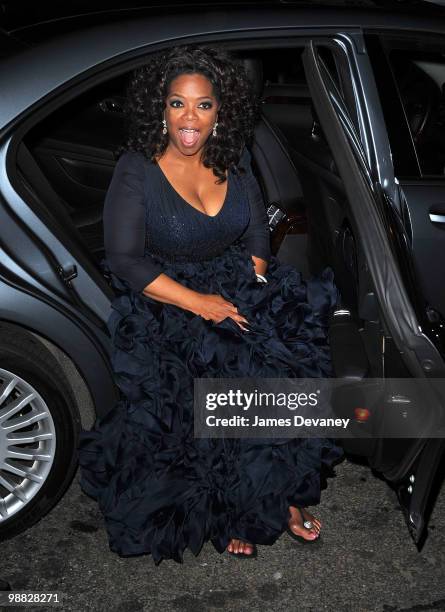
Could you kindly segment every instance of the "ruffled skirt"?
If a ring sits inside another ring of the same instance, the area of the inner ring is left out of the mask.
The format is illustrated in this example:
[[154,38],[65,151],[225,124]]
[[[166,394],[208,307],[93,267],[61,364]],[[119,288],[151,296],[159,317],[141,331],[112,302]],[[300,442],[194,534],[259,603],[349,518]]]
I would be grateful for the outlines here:
[[232,537],[258,544],[273,544],[287,527],[289,506],[309,506],[319,503],[326,476],[343,455],[343,450],[328,438],[268,439],[236,439],[194,438],[193,419],[193,378],[253,378],[328,377],[332,375],[327,333],[328,317],[339,301],[332,270],[328,268],[318,277],[304,281],[293,267],[281,264],[272,255],[267,272],[268,284],[257,282],[251,258],[242,245],[232,245],[221,255],[209,261],[181,263],[163,263],[165,273],[189,288],[208,294],[219,294],[233,303],[249,322],[249,332],[244,332],[231,318],[216,324],[179,307],[161,303],[134,291],[111,273],[112,283],[117,293],[108,322],[112,343],[112,367],[122,397],[105,416],[97,419],[92,430],[82,430],[78,450],[81,489],[97,501],[104,516],[111,550],[122,556],[150,553],[156,563],[169,558],[182,563],[183,551],[188,548],[197,556],[204,542],[211,541],[218,552],[223,552]]

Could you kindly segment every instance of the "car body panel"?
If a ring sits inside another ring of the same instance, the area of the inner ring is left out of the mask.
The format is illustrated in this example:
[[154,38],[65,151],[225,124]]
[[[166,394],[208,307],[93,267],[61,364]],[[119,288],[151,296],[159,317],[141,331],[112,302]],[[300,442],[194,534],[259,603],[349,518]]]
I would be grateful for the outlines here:
[[438,311],[445,317],[445,288],[438,280],[443,272],[443,262],[437,254],[445,252],[445,238],[444,223],[439,220],[436,223],[430,215],[441,215],[445,220],[445,185],[426,181],[418,182],[409,182],[402,179],[400,184],[406,199],[409,212],[412,234],[411,243],[418,281],[421,287],[421,291],[428,305]]
[[[0,23],[3,28],[15,36],[35,38],[37,31],[42,37],[42,30],[48,34],[57,29],[66,31],[91,24],[112,19],[122,20],[132,16],[140,17],[162,11],[171,13],[181,11],[182,3],[176,1],[153,0],[149,2],[142,0],[135,0],[124,2],[120,0],[109,1],[104,8],[103,3],[66,2],[59,4],[30,5],[26,2],[8,0],[3,2]],[[438,0],[293,0],[216,0],[212,2],[208,0],[193,0],[187,3],[187,11],[211,9],[216,10],[242,8],[246,10],[272,8],[277,11],[288,9],[291,5],[298,6],[299,10],[334,8],[338,11],[342,9],[364,11],[404,13],[418,16],[431,15],[443,15],[445,2]]]
[[119,397],[113,382],[113,374],[110,362],[110,345],[108,336],[97,331],[93,336],[91,327],[80,324],[79,320],[75,321],[62,310],[55,308],[44,299],[35,297],[21,287],[12,285],[0,280],[0,320],[20,326],[48,340],[62,350],[72,361],[76,366],[85,382],[92,397],[97,415],[102,415],[109,411]]

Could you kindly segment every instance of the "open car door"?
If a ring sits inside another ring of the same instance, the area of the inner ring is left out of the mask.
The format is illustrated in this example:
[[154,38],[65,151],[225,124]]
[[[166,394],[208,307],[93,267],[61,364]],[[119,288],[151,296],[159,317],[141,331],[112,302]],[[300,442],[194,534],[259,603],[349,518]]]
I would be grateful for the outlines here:
[[[410,247],[403,214],[403,195],[391,171],[391,156],[384,130],[373,140],[373,121],[383,121],[378,103],[369,108],[369,100],[376,100],[373,92],[365,99],[363,87],[374,85],[371,69],[365,77],[359,70],[367,65],[366,50],[359,32],[352,35],[344,34],[329,38],[319,38],[308,41],[303,56],[304,69],[314,108],[314,124],[318,122],[320,130],[313,128],[314,138],[329,148],[335,164],[334,170],[343,185],[345,199],[340,215],[331,215],[336,224],[329,226],[329,210],[325,216],[328,227],[324,239],[334,256],[333,263],[336,279],[342,298],[342,309],[336,312],[332,321],[330,340],[335,377],[353,381],[370,378],[408,378],[420,380],[429,395],[427,410],[422,403],[411,405],[409,397],[395,393],[378,409],[382,411],[381,420],[385,424],[385,412],[399,412],[401,420],[408,410],[417,411],[417,416],[426,420],[436,433],[434,437],[391,438],[382,431],[381,437],[341,440],[346,451],[367,457],[370,466],[380,472],[396,488],[412,538],[419,545],[425,534],[425,510],[445,446],[445,404],[437,389],[437,380],[445,378],[444,357],[423,329],[423,304],[416,291],[416,283],[410,260]],[[323,190],[330,189],[325,181]]]

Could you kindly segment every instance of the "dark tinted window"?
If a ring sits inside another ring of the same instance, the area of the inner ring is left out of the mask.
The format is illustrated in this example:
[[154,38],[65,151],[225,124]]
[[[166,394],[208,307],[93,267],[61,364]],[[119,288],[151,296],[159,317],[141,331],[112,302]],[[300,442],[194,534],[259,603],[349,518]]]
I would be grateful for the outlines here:
[[442,44],[432,43],[427,38],[415,37],[378,37],[370,35],[367,39],[367,47],[372,61],[391,145],[396,173],[399,177],[445,177],[445,38]]
[[445,53],[400,49],[394,49],[389,52],[390,65],[395,79],[417,155],[422,175],[445,175],[445,65]]

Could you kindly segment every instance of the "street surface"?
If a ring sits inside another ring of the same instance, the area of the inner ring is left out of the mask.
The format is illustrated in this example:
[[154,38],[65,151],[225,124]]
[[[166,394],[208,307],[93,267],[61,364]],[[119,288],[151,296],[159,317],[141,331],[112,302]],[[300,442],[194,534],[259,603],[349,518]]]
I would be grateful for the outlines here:
[[408,612],[445,610],[445,485],[440,492],[431,518],[429,536],[422,551],[418,552],[409,535],[394,492],[367,467],[347,460],[335,467],[337,476],[328,480],[328,488],[322,492],[322,504],[312,509],[322,522],[322,539],[315,544],[301,545],[284,534],[274,546],[260,546],[257,559],[237,559],[229,555],[217,553],[211,544],[206,544],[198,558],[186,550],[184,565],[166,560],[156,567],[149,555],[122,559],[109,550],[107,536],[97,504],[80,490],[77,473],[70,489],[55,509],[30,530],[2,544],[2,576],[17,590],[61,592],[62,605],[58,607],[5,607],[4,610],[43,610],[128,612],[157,611],[167,612],[248,611],[294,611],[299,610]]

